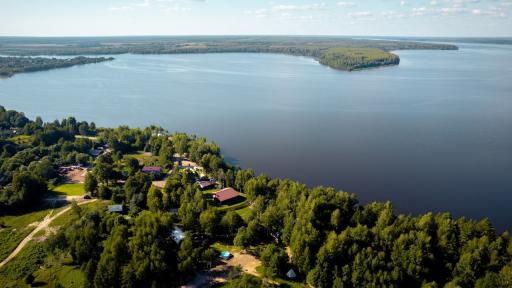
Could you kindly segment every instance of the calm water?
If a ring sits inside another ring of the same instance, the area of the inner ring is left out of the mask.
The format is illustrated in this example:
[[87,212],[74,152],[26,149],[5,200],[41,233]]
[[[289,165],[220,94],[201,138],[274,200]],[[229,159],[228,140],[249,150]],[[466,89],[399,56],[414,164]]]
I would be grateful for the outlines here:
[[240,54],[173,55],[121,55],[113,62],[19,75],[9,79],[0,80],[0,105],[23,111],[30,117],[41,116],[47,121],[72,115],[107,126],[126,124],[133,126],[160,125],[172,132],[177,130],[206,136],[219,144],[230,161],[275,176],[296,179],[311,185],[323,184],[356,193],[361,201],[391,200],[399,211],[414,213],[449,210],[456,216],[464,215],[476,218],[488,216],[498,228],[512,229],[512,46],[474,45],[462,44],[460,51],[400,51],[401,66],[348,73],[331,70],[308,58],[278,55]]

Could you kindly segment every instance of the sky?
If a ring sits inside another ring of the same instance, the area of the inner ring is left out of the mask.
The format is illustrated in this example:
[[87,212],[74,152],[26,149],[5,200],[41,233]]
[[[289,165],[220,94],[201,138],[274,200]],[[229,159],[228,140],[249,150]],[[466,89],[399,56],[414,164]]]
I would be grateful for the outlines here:
[[100,36],[123,35],[268,35],[350,35],[373,36],[446,36],[453,37],[512,36],[512,0],[348,0],[338,1],[292,0],[260,1],[250,0],[75,0],[0,0],[0,36]]

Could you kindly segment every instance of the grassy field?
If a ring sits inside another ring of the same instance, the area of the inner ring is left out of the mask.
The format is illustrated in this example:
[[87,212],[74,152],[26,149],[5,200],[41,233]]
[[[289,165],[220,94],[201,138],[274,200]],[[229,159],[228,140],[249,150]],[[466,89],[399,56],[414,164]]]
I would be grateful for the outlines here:
[[[73,209],[71,209],[59,217],[57,218],[49,224],[49,227],[59,227],[66,226],[78,220],[78,216]],[[81,210],[81,214],[84,215],[95,210],[100,209],[105,209],[109,205],[110,201],[96,201],[91,203],[83,205],[80,206]]]
[[55,194],[69,196],[80,196],[85,194],[84,185],[83,183],[77,183],[75,184],[65,184],[57,186],[51,190],[55,193]]
[[141,165],[152,166],[158,166],[158,157],[146,153],[142,151],[137,152],[139,153],[126,154],[124,157],[124,158],[131,157],[137,159]]
[[[72,265],[71,260],[68,256],[61,255],[54,257],[48,258],[43,248],[44,244],[33,241],[31,241],[15,258],[4,267],[0,269],[0,287],[27,287],[24,280],[27,275],[31,274],[35,277],[34,286],[48,286],[52,287],[58,283],[64,287],[83,287],[84,283],[84,277],[83,273],[78,266]],[[27,225],[40,220],[52,210],[48,209],[22,215],[18,216],[5,216],[0,218],[5,223],[7,227],[0,231],[0,250],[6,256],[10,253],[25,236],[29,234],[32,229],[26,229]],[[49,227],[57,227],[69,225],[78,220],[78,216],[75,211],[70,210],[54,220]],[[80,206],[82,215],[97,209],[103,209],[108,205],[109,201],[97,201],[92,203]],[[38,236],[42,236],[45,231],[41,231]],[[12,232],[12,230],[19,232],[17,234]],[[54,213],[58,212],[57,208]],[[10,233],[3,233],[10,231]],[[6,257],[0,257],[2,259]]]
[[71,263],[71,258],[65,258],[63,259],[59,259],[56,261],[51,261],[47,260],[45,263],[45,267],[37,270],[32,273],[35,278],[34,283],[38,285],[45,285],[52,287],[58,283],[64,287],[74,287],[79,288],[84,287],[85,281],[85,277],[83,272],[79,266],[73,265]]
[[20,215],[14,215],[4,216],[0,217],[0,222],[2,222],[5,227],[0,229],[0,258],[2,260],[10,254],[14,250],[21,240],[27,236],[36,226],[28,226],[31,224],[37,222],[41,220],[53,210],[51,209],[45,209],[43,210],[36,211]]
[[251,213],[251,208],[247,206],[241,209],[236,210],[237,213],[241,216],[243,220],[247,222]]
[[0,287],[28,287],[24,282],[24,278],[28,275],[36,271],[46,256],[43,245],[42,243],[31,242],[8,264],[0,269]]
[[39,242],[31,241],[10,263],[0,269],[0,287],[29,287],[25,282],[25,278],[32,273],[35,278],[31,287],[56,287],[57,283],[65,287],[84,287],[84,277],[83,273],[78,266],[72,265],[70,256],[59,255],[55,257],[48,257],[44,249],[44,242]]

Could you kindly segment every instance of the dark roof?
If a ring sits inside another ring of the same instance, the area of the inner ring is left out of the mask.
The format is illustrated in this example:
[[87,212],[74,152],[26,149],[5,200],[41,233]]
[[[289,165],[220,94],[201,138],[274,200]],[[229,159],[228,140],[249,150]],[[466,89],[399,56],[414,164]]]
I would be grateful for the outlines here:
[[117,204],[119,205],[109,205],[108,207],[108,211],[111,212],[123,212],[124,208],[123,210],[123,205],[121,204]]
[[215,200],[216,199],[221,202],[229,200],[235,198],[239,196],[239,194],[237,191],[230,187],[217,191],[213,196]]
[[217,183],[213,180],[210,180],[206,181],[198,181],[198,183],[201,189],[203,189],[214,185]]
[[145,166],[142,168],[142,172],[162,172],[162,168],[157,166]]

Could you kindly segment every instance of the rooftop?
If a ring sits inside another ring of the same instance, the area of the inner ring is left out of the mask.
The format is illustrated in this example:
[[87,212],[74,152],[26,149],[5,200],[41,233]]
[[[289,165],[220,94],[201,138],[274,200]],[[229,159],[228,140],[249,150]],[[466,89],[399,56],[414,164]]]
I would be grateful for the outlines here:
[[230,187],[217,191],[213,196],[215,200],[216,199],[221,202],[229,200],[235,198],[239,196],[239,194],[237,191]]
[[212,186],[216,184],[216,181],[214,180],[209,180],[205,181],[199,181],[197,182],[199,185],[201,189],[202,189]]
[[121,204],[118,204],[114,205],[109,205],[108,207],[108,211],[111,212],[123,212],[124,208],[123,210],[123,205]]
[[157,166],[145,166],[142,168],[142,172],[162,172],[162,168]]

